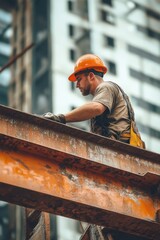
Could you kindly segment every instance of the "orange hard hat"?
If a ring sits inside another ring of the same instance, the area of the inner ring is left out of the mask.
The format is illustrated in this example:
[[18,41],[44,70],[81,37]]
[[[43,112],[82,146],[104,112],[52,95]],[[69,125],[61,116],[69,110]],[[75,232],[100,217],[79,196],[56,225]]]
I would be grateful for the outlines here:
[[75,75],[80,72],[83,71],[90,69],[93,69],[97,71],[98,72],[102,72],[104,75],[107,71],[107,68],[102,60],[97,56],[93,54],[86,54],[82,56],[76,61],[76,63],[74,68],[74,72],[68,77],[69,80],[74,82],[75,80],[76,82],[76,77]]

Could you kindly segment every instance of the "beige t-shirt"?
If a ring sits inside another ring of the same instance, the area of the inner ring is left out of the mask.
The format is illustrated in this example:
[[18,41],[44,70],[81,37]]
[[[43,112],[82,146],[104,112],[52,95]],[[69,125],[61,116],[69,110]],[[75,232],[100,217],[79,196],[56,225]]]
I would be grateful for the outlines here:
[[101,83],[98,87],[97,87],[92,101],[102,103],[105,107],[106,105],[106,110],[103,114],[91,119],[91,132],[112,138],[117,139],[119,139],[119,135],[123,132],[128,133],[130,129],[130,122],[128,112],[127,104],[124,98],[122,93],[117,85],[111,82],[106,82]]

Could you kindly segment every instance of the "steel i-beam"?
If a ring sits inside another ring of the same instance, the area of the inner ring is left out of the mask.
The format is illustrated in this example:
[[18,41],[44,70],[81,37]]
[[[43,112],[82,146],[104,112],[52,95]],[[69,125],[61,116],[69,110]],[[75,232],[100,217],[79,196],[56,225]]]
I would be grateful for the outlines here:
[[126,144],[93,134],[68,126],[15,110],[0,105],[0,199],[9,202],[31,208],[79,220],[104,226],[110,229],[114,229],[139,236],[145,236],[151,239],[159,239],[160,233],[159,213],[160,209],[160,155],[149,151],[130,146]]

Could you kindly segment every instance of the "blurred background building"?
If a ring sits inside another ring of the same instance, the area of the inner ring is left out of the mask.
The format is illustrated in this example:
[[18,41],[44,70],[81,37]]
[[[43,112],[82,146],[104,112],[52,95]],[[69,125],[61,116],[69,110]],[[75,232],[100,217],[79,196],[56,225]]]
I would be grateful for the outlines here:
[[[51,111],[55,113],[64,113],[92,99],[89,97],[82,97],[80,92],[75,88],[75,84],[67,80],[69,74],[73,71],[74,63],[79,56],[86,53],[93,53],[102,58],[110,70],[105,77],[105,80],[110,80],[119,84],[126,92],[129,96],[134,108],[138,127],[145,142],[148,150],[160,153],[160,46],[160,0],[89,0],[63,0],[59,1],[53,0],[7,0],[0,0],[0,67],[4,66],[10,59],[20,53],[31,44],[34,43],[33,47],[29,50],[20,58],[12,64],[10,68],[6,68],[0,75],[0,103],[27,112],[41,114],[45,112]],[[54,228],[52,239],[57,240],[71,240],[79,239],[81,231],[79,222],[60,217],[51,217]],[[10,237],[4,238],[6,231],[6,227],[10,222],[8,212],[9,204],[2,203],[0,206],[0,240],[7,239],[22,239],[23,231],[19,233],[20,226],[16,225],[12,227]],[[88,130],[88,122],[84,122],[75,124],[76,127]],[[18,206],[15,210],[16,215],[21,216]]]
[[[7,12],[0,9],[0,66],[3,66],[8,60],[11,54],[11,44],[10,40],[12,32],[11,27],[12,18],[11,14]],[[0,76],[0,103],[6,105],[8,105],[9,104],[8,99],[8,87],[10,82],[11,76],[10,71],[11,70],[7,69],[1,73]]]

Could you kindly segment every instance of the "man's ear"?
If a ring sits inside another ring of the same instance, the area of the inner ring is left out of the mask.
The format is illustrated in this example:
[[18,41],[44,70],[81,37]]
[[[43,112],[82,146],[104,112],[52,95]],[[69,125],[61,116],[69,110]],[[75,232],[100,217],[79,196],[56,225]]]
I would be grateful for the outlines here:
[[93,72],[89,72],[88,77],[89,75],[90,80],[93,81],[95,77],[94,73]]

